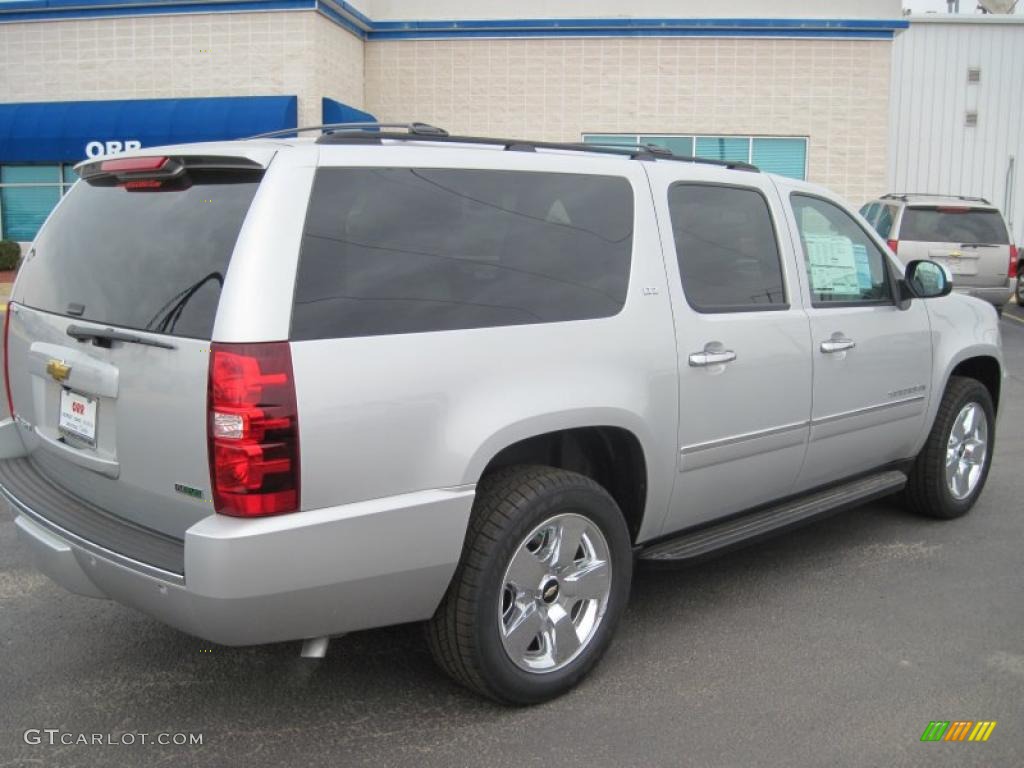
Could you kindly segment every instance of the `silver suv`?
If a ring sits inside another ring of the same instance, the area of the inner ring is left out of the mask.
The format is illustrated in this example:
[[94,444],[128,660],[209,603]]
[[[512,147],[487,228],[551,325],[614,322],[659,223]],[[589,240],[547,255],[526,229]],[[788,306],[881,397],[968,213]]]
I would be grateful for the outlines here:
[[304,639],[304,654],[322,655],[331,636],[392,623],[425,621],[434,657],[457,681],[500,702],[535,703],[565,692],[588,672],[607,648],[626,605],[634,562],[689,561],[896,491],[923,515],[950,519],[967,513],[980,495],[989,469],[1003,373],[998,324],[990,305],[951,293],[947,272],[930,260],[900,265],[864,221],[819,186],[760,173],[748,164],[683,161],[662,151],[456,137],[416,123],[408,128],[328,129],[315,138],[269,138],[149,149],[88,161],[31,248],[13,290],[4,336],[6,385],[12,417],[0,424],[0,484],[39,568],[72,592],[122,601],[188,633],[228,646]]
[[905,260],[930,259],[942,264],[952,275],[958,291],[987,301],[995,306],[1000,313],[1013,294],[1017,272],[1017,247],[1012,244],[1007,224],[1000,210],[983,198],[912,193],[890,193],[861,207],[860,212],[887,242],[890,248]]

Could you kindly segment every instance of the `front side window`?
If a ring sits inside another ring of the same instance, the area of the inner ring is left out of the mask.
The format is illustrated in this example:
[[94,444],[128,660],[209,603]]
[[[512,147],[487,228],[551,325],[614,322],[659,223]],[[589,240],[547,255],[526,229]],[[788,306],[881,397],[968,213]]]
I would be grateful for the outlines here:
[[886,261],[882,252],[849,213],[833,203],[810,195],[792,194],[791,199],[803,249],[813,302],[816,306],[838,303],[868,303],[891,302],[892,298]]
[[616,315],[624,305],[630,269],[633,232],[633,190],[623,177],[511,171],[408,168],[321,168],[316,175],[305,228],[296,283],[291,336],[295,340],[399,334],[590,319]]
[[752,189],[701,184],[677,183],[669,188],[669,206],[680,274],[685,295],[691,306],[700,312],[716,312],[761,309],[783,309],[787,306],[778,248],[770,211],[767,202],[760,192]]

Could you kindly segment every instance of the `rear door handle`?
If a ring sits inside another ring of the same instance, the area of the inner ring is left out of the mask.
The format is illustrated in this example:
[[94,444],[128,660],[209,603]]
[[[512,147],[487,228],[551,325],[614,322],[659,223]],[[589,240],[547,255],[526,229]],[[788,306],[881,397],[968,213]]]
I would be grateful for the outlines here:
[[704,367],[728,363],[736,360],[737,356],[735,352],[731,350],[725,349],[724,345],[719,342],[708,342],[702,351],[689,354],[688,360],[690,367]]
[[820,348],[822,353],[830,354],[847,351],[856,347],[856,343],[852,340],[839,333],[834,333],[830,339],[821,343]]

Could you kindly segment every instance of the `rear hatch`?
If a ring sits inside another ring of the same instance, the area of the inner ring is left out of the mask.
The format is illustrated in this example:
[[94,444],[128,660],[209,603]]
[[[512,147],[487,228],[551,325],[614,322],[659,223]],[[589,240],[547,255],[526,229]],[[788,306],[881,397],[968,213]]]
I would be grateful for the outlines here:
[[998,287],[1006,284],[1010,250],[1008,230],[998,209],[951,205],[915,205],[905,209],[900,225],[899,240],[899,254],[906,260],[921,258],[934,260],[949,268],[957,284],[976,287]]
[[212,512],[206,430],[207,385],[212,329],[224,280],[236,241],[263,174],[262,164],[242,157],[135,158],[93,163],[81,168],[82,178],[62,200],[32,246],[19,275],[9,311],[8,366],[12,404],[33,464],[50,482],[120,518],[181,539],[191,524]]

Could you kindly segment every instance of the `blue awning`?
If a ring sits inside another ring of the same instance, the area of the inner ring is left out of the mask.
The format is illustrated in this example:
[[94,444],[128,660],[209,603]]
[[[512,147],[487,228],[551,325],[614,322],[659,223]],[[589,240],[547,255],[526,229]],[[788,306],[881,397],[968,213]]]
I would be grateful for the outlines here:
[[371,114],[332,99],[324,97],[322,101],[322,119],[324,124],[329,124],[359,122],[376,122],[376,118]]
[[74,162],[112,150],[200,141],[233,139],[296,126],[297,96],[255,96],[251,97],[224,97],[0,104],[0,162]]

